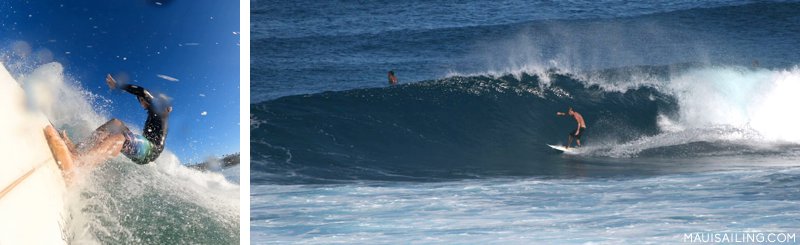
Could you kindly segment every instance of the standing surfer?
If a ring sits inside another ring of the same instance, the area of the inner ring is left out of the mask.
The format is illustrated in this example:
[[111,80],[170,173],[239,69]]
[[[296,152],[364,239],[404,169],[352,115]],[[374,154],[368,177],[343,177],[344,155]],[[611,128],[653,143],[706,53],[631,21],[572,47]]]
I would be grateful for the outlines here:
[[65,133],[61,135],[73,155],[73,159],[77,160],[81,165],[96,166],[112,157],[117,156],[120,152],[137,164],[146,164],[155,160],[164,149],[169,115],[172,111],[172,107],[165,95],[154,96],[147,90],[140,86],[128,84],[119,85],[111,75],[107,75],[106,82],[110,89],[121,89],[136,96],[140,104],[147,112],[148,116],[145,122],[142,135],[133,133],[123,122],[117,119],[112,119],[99,127],[84,141],[76,145],[71,142]]
[[574,137],[579,148],[581,146],[580,139],[583,134],[586,130],[585,122],[583,118],[580,113],[574,111],[572,107],[569,107],[567,113],[561,112],[557,112],[556,115],[559,116],[572,116],[576,120],[577,124],[577,128],[569,133],[568,143],[564,148],[569,148]]

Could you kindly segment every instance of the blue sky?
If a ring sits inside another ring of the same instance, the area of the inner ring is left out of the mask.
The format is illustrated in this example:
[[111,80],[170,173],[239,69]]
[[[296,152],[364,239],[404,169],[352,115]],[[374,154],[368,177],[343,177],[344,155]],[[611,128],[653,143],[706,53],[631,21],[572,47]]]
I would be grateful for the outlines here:
[[[85,89],[112,101],[110,115],[141,128],[147,116],[133,96],[117,91],[109,91],[104,82],[104,75],[109,73],[154,91],[164,93],[173,98],[174,111],[171,116],[167,145],[184,163],[198,162],[212,156],[239,152],[239,108],[240,104],[239,45],[239,1],[186,0],[182,1],[131,0],[121,1],[15,1],[0,2],[0,45],[7,47],[15,41],[26,41],[34,50],[46,49],[52,52],[54,60],[63,64],[67,75],[81,83]],[[158,76],[176,77],[179,81],[171,81]]]

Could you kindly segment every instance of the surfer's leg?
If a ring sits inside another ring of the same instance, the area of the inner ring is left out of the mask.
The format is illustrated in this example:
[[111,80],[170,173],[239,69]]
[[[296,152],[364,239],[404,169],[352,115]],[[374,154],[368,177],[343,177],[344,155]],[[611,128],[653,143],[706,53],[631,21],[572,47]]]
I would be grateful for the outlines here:
[[581,146],[580,139],[576,139],[577,146],[580,147]]
[[88,150],[81,155],[80,160],[80,164],[83,166],[95,167],[118,155],[120,152],[125,139],[122,134],[114,134],[110,135],[101,141],[94,144],[94,147]]
[[573,138],[575,138],[575,136],[574,136],[576,132],[575,130],[568,132],[568,142],[565,148],[570,148]]
[[99,127],[85,140],[77,147],[77,151],[79,154],[79,161],[82,166],[89,166],[94,167],[118,155],[125,140],[123,133],[130,130],[118,119],[112,119]]
[[570,146],[572,142],[572,138],[574,138],[570,135],[568,138],[568,142],[565,148],[567,148],[567,150]]
[[122,121],[116,119],[112,119],[107,122],[96,129],[92,134],[77,145],[77,152],[83,154],[83,153],[91,151],[91,149],[95,148],[95,145],[100,143],[110,136],[114,134],[121,134],[121,132],[127,128]]

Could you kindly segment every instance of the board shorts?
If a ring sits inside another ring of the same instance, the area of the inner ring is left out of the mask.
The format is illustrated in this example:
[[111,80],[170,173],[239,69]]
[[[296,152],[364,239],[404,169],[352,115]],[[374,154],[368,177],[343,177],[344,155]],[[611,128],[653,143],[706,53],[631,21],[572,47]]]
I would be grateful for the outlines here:
[[583,135],[586,130],[586,128],[581,128],[577,135],[575,135],[575,134],[577,130],[572,130],[569,134],[569,136],[575,137],[576,139],[580,140],[582,135]]
[[121,152],[127,157],[137,164],[146,164],[157,158],[159,154],[155,150],[155,145],[149,140],[143,136],[132,132],[130,130],[126,130],[123,134],[125,139]]

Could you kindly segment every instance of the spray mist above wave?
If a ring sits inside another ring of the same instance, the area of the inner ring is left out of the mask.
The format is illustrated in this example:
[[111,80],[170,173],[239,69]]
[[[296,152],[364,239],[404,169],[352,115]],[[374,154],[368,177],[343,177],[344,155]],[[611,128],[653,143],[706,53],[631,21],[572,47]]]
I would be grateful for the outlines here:
[[672,77],[667,85],[673,95],[677,97],[681,109],[676,123],[684,128],[694,128],[707,127],[711,125],[728,125],[743,129],[751,129],[757,132],[767,140],[800,143],[800,132],[793,130],[798,118],[793,113],[800,101],[800,68],[796,67],[787,70],[746,69],[740,68],[711,68],[694,70]]

